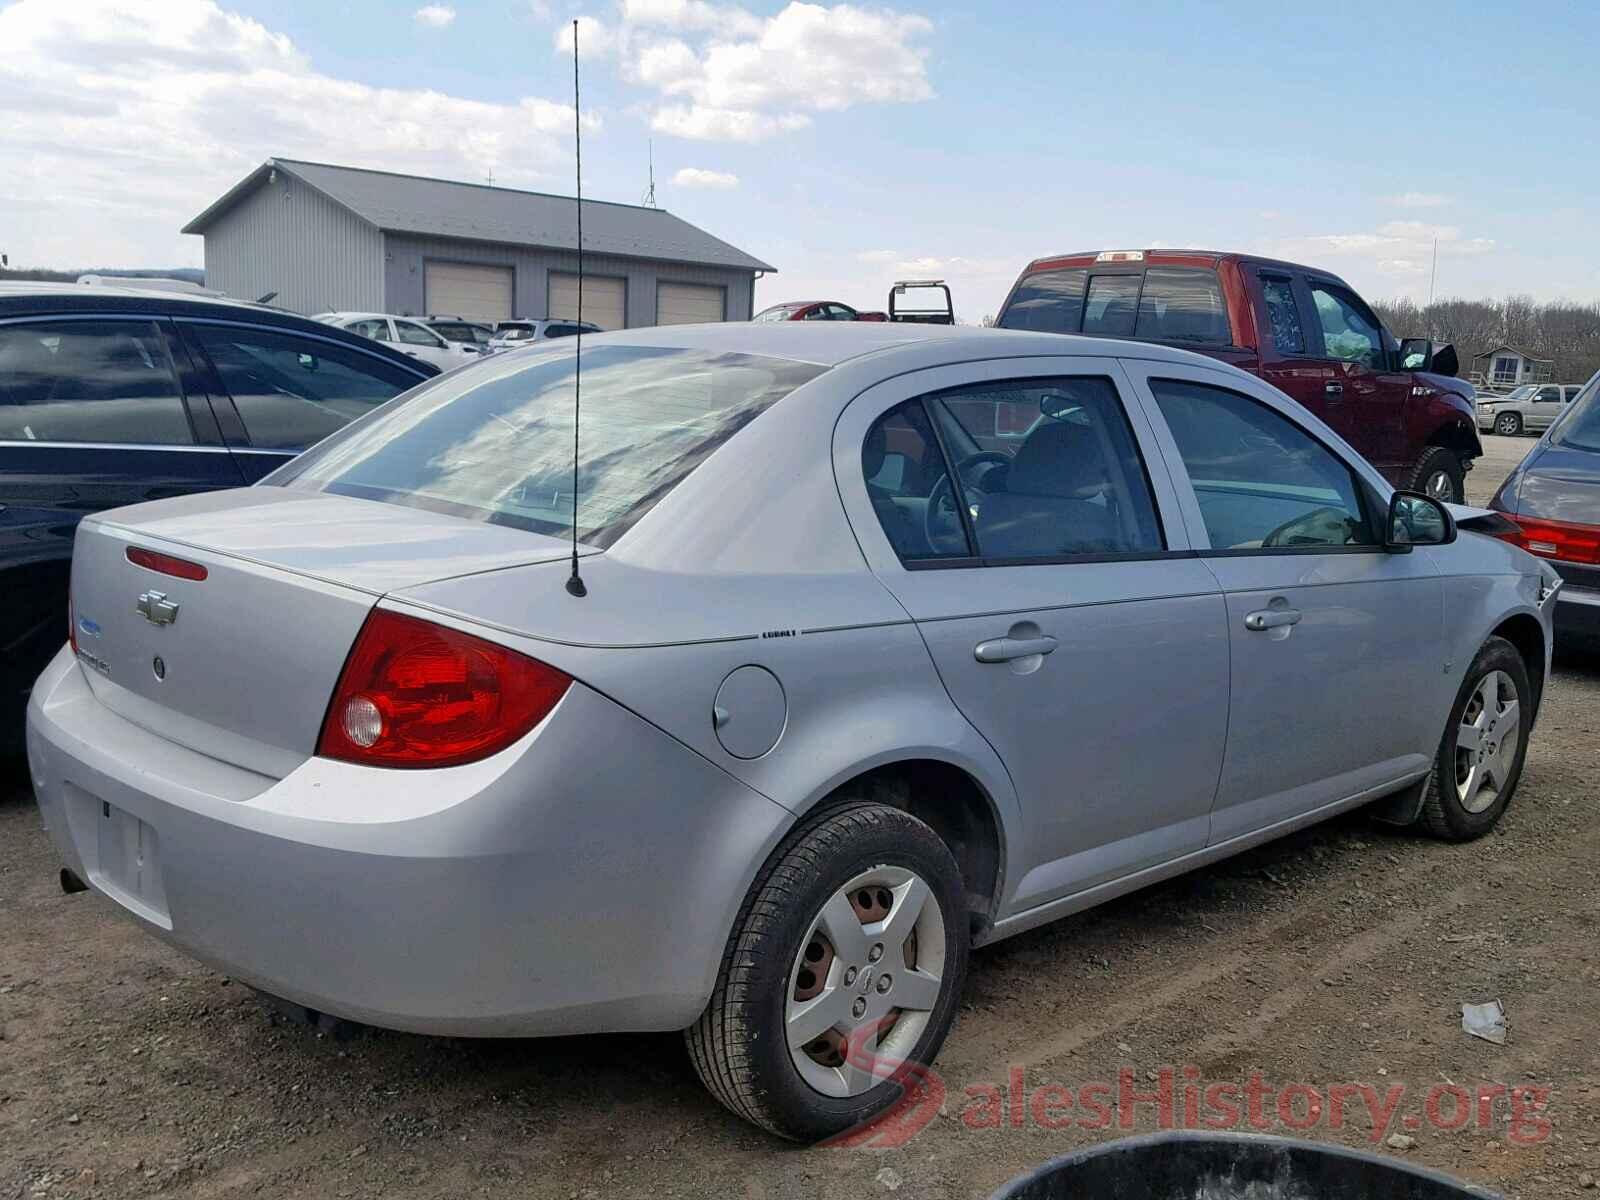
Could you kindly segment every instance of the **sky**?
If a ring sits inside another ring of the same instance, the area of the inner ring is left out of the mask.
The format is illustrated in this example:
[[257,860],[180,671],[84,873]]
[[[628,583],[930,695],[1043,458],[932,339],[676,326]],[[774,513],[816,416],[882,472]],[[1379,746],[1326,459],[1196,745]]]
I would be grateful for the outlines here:
[[574,180],[571,21],[580,18],[585,195],[637,204],[645,193],[653,148],[657,204],[779,268],[757,284],[757,305],[824,297],[879,309],[894,278],[948,278],[963,321],[993,313],[1029,259],[1067,250],[1180,246],[1263,252],[1336,270],[1369,299],[1428,298],[1436,241],[1438,296],[1600,300],[1600,162],[1594,64],[1600,6],[1535,1],[1517,6],[1513,28],[1499,3],[1301,5],[1275,3],[726,4],[713,0],[441,0],[428,4],[346,0],[0,0],[0,248],[15,266],[200,266],[202,244],[177,230],[268,156],[294,157],[570,194]]

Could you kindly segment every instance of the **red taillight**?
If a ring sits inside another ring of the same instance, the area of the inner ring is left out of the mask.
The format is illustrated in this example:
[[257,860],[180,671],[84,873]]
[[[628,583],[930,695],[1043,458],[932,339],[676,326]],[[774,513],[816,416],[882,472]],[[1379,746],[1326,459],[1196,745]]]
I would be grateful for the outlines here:
[[550,712],[568,689],[572,678],[553,667],[486,640],[394,611],[377,609],[369,614],[347,659],[323,723],[316,753],[325,757],[371,765],[395,767],[444,767],[473,761],[498,752],[519,739]]
[[207,578],[208,572],[206,567],[198,563],[134,546],[128,546],[125,551],[126,558],[130,562],[150,570],[188,580],[201,581]]
[[1600,526],[1554,521],[1503,513],[1517,528],[1515,533],[1506,533],[1504,538],[1538,556],[1584,564],[1600,564]]

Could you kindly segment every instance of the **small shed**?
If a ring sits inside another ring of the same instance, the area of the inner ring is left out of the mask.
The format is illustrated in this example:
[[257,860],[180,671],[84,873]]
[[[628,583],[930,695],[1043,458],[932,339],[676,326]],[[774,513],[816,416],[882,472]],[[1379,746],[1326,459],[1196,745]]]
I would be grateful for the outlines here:
[[1509,345],[1502,345],[1474,357],[1470,379],[1475,386],[1493,390],[1510,389],[1524,384],[1549,382],[1553,374],[1554,360],[1537,358]]

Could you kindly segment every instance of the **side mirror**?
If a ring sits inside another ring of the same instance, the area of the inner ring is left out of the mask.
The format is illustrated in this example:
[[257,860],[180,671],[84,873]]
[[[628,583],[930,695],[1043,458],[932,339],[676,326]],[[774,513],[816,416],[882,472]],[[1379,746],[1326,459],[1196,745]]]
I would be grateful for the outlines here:
[[1420,338],[1406,338],[1400,344],[1400,364],[1402,369],[1408,370],[1427,371],[1433,369],[1434,353],[1432,340]]
[[1391,499],[1386,522],[1384,548],[1393,553],[1408,553],[1414,545],[1443,545],[1455,542],[1457,534],[1455,521],[1445,506],[1437,500],[1419,493],[1396,491]]

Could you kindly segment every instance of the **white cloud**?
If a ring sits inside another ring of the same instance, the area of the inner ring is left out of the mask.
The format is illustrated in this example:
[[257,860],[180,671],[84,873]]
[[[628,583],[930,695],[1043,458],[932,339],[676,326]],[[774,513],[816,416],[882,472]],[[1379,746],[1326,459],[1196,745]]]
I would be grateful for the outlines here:
[[894,262],[900,258],[899,252],[881,249],[860,252],[856,256],[858,261],[871,264],[882,264]]
[[[754,142],[810,125],[812,113],[842,111],[864,103],[916,103],[933,97],[922,40],[934,29],[926,17],[884,9],[791,2],[770,18],[757,17],[741,7],[696,0],[622,0],[615,26],[584,17],[578,45],[586,57],[617,53],[623,78],[659,93],[649,120],[656,131],[690,139]],[[571,26],[556,30],[556,47],[571,52]]]
[[737,175],[730,173],[691,167],[686,167],[677,171],[673,177],[673,183],[679,187],[711,189],[729,189],[737,187],[739,182]]
[[651,128],[656,131],[688,139],[743,142],[759,142],[781,132],[788,132],[810,125],[811,119],[803,114],[783,114],[775,117],[753,111],[710,108],[697,106],[668,106],[657,110],[651,121]]
[[623,20],[631,25],[690,31],[701,31],[721,36],[756,36],[762,31],[764,21],[739,7],[710,4],[700,0],[622,0]]
[[6,113],[6,133],[0,140],[0,219],[13,265],[182,265],[200,260],[200,239],[181,236],[177,229],[263,160],[275,154],[480,181],[492,170],[498,182],[529,185],[567,179],[572,108],[536,97],[513,103],[484,103],[422,89],[375,87],[320,73],[287,36],[207,0],[74,0],[22,0],[0,10],[0,110]]
[[1265,247],[1267,253],[1288,260],[1327,264],[1342,270],[1368,270],[1393,280],[1414,277],[1430,272],[1436,239],[1439,258],[1466,258],[1486,255],[1497,249],[1495,240],[1484,237],[1467,237],[1459,227],[1408,220],[1387,221],[1374,231],[1283,238]]
[[528,7],[530,15],[536,20],[547,20],[551,14],[551,7],[547,0],[528,0]]
[[1390,203],[1403,208],[1430,208],[1447,206],[1453,202],[1452,198],[1443,194],[1410,191],[1387,198]]
[[[579,59],[604,58],[617,48],[618,38],[617,31],[597,18],[586,16],[576,17]],[[573,49],[574,21],[567,21],[556,30],[554,42],[557,51],[570,55]]]
[[416,10],[414,14],[414,21],[420,25],[442,29],[452,24],[456,18],[456,10],[448,5],[430,4]]

